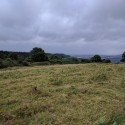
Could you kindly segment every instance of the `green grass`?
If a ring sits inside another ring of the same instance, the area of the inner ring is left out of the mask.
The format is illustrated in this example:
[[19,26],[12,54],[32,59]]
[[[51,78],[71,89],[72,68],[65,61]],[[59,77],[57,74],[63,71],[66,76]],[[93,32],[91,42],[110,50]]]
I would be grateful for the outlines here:
[[[57,65],[51,66],[47,66],[25,67],[16,67],[4,69],[0,70],[0,124],[5,125],[67,125],[119,125],[125,125],[125,64],[98,64],[91,64]],[[116,122],[120,120],[120,122]]]

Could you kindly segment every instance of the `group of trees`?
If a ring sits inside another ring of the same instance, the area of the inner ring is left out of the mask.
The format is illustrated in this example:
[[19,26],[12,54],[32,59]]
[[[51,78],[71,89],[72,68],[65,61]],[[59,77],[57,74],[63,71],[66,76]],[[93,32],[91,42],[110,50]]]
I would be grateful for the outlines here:
[[67,63],[81,63],[86,62],[84,63],[95,62],[101,62],[108,63],[112,62],[108,59],[100,59],[102,58],[98,55],[96,55],[89,59],[82,59],[80,62],[77,58],[73,58],[69,57],[71,58],[66,58],[66,59],[56,55],[49,55],[48,57],[46,56],[45,55],[44,49],[43,51],[41,48],[34,47],[36,48],[33,48],[33,50],[31,50],[29,57],[30,60],[31,58],[31,61],[35,62],[48,61],[52,63],[58,63],[62,64]]
[[21,65],[26,66],[29,64],[25,61],[26,57],[28,57],[28,55],[26,56],[24,52],[12,52],[4,51],[0,51],[0,68],[3,68],[15,66],[23,66]]
[[[98,55],[94,55],[92,58],[88,59],[79,59],[72,57],[68,56],[70,55],[60,54],[53,54],[45,53],[43,49],[36,47],[32,49],[29,53],[27,52],[12,52],[4,51],[0,51],[0,68],[8,67],[13,66],[26,66],[34,64],[40,64],[38,65],[47,64],[69,64],[86,63],[91,63],[96,62],[108,63],[112,62],[108,59],[100,59],[102,58]],[[121,62],[125,62],[125,51],[122,55],[122,57]]]
[[82,59],[82,62],[86,63],[99,62],[106,63],[110,63],[112,62],[108,59],[101,59],[101,56],[97,55],[94,55],[92,58],[88,59]]
[[21,66],[36,65],[54,64],[65,64],[70,62],[69,59],[66,59],[71,57],[69,55],[61,54],[55,54],[45,53],[44,50],[38,47],[36,47],[32,49],[29,53],[27,52],[14,52],[4,51],[0,51],[0,68],[10,67],[15,66]]

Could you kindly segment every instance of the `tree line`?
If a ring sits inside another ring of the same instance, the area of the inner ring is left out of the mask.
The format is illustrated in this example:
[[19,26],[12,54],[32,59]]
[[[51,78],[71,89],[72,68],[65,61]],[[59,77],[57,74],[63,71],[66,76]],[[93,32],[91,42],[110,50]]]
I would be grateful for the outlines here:
[[[88,59],[80,59],[72,57],[68,55],[62,54],[55,54],[45,53],[43,49],[38,47],[34,47],[29,53],[27,52],[14,52],[4,51],[0,51],[0,68],[12,67],[13,66],[18,66],[41,65],[59,64],[70,64],[87,63],[91,63],[95,62],[102,63],[109,63],[112,62],[108,59],[100,59],[102,58],[98,55],[94,55],[92,58]],[[125,62],[125,51],[122,55],[122,57],[121,62]]]

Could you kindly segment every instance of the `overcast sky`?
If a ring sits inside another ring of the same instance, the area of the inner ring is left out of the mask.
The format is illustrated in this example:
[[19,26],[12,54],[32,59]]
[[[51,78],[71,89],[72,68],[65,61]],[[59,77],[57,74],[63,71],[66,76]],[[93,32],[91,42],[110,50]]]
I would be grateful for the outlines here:
[[24,51],[28,52],[34,47],[41,47],[45,52],[54,53],[77,54],[122,54],[125,50],[125,0],[0,0],[0,50],[17,51]]

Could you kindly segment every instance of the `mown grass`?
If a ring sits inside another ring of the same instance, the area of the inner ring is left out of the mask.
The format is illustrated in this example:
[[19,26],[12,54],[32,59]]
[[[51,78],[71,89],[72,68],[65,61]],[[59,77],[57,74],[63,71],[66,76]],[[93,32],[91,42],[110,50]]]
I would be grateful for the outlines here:
[[[125,72],[125,64],[76,64],[72,65],[57,65],[53,66],[23,67],[17,67],[0,70],[0,124],[5,125],[53,125],[89,125],[95,125],[93,124],[101,125],[99,121],[103,122],[104,121],[103,125],[109,124],[109,122],[112,124],[116,122],[113,115],[117,118],[119,115],[123,117],[122,124],[120,122],[116,124],[125,125]],[[111,123],[112,116],[114,121]]]

